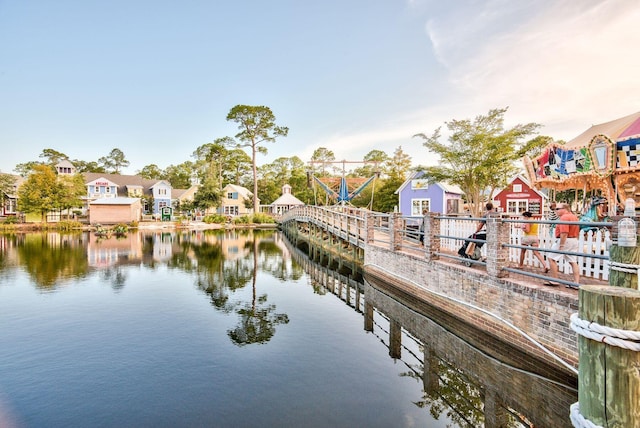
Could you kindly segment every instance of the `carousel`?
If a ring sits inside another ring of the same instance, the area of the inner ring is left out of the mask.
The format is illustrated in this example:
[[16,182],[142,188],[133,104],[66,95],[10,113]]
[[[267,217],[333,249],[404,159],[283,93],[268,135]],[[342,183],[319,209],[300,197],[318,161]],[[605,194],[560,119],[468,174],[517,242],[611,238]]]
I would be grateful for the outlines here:
[[589,194],[593,201],[595,197],[606,204],[608,216],[616,215],[616,208],[624,207],[624,202],[629,198],[635,199],[636,206],[640,206],[640,112],[608,122],[592,126],[577,137],[564,144],[553,143],[544,148],[541,155],[533,159],[525,157],[523,161],[532,186],[538,189],[546,188],[554,191],[583,190],[585,205]]

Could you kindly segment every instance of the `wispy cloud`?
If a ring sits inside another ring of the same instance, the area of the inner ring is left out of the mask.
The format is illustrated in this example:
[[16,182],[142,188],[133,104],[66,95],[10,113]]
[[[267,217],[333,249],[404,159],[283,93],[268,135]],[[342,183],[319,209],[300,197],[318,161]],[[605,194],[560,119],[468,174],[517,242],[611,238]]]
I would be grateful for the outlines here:
[[[577,2],[570,0],[542,0],[534,2],[519,2],[496,0],[487,2],[467,1],[460,7],[443,9],[438,13],[429,15],[425,25],[425,34],[436,58],[446,71],[447,97],[440,100],[430,100],[429,105],[414,111],[406,111],[384,121],[379,121],[360,131],[326,137],[317,146],[327,147],[339,155],[358,159],[372,149],[382,149],[391,154],[399,145],[414,158],[414,163],[431,164],[438,161],[423,148],[420,140],[410,137],[419,132],[430,133],[437,127],[452,119],[472,118],[493,108],[510,108],[505,118],[508,126],[518,123],[534,122],[543,124],[541,134],[565,140],[575,137],[592,124],[605,122],[640,110],[640,87],[636,81],[640,71],[640,57],[634,53],[640,44],[640,32],[633,30],[640,19],[640,6],[635,2],[623,0],[586,0]],[[413,7],[425,7],[426,3],[415,0],[408,3]]]
[[[517,20],[507,32],[501,32],[483,39],[482,44],[473,44],[466,52],[474,52],[463,59],[455,55],[448,57],[446,52],[440,53],[450,65],[452,89],[466,94],[469,102],[481,112],[493,107],[510,106],[510,118],[516,122],[531,121],[548,124],[542,132],[552,136],[557,131],[558,138],[569,139],[581,132],[583,127],[608,120],[637,111],[640,106],[637,79],[640,68],[640,58],[633,53],[640,40],[640,32],[631,30],[640,17],[640,7],[634,2],[614,0],[577,2],[569,1],[546,2],[547,7],[524,15],[516,15],[528,10],[512,11],[506,14]],[[448,32],[448,44],[454,43],[452,33]],[[495,23],[494,19],[487,19],[484,24]],[[498,16],[488,13],[484,16]]]

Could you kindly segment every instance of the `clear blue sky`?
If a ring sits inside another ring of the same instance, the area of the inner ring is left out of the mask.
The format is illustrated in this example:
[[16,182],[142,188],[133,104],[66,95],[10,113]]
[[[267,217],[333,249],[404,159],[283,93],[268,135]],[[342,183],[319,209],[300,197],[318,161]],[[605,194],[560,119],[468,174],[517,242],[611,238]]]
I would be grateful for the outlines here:
[[266,146],[270,154],[257,158],[260,165],[282,156],[299,156],[305,163],[318,146],[332,150],[338,160],[359,160],[373,148],[391,154],[399,146],[411,156],[414,164],[432,164],[436,161],[412,134],[429,133],[449,120],[471,118],[499,107],[508,107],[506,125],[536,121],[544,126],[540,133],[568,141],[593,124],[605,122],[640,110],[640,57],[636,52],[640,42],[640,3],[635,0],[451,0],[328,0],[311,2],[302,0],[186,0],[182,1],[146,0],[0,0],[0,172],[12,172],[16,164],[38,159],[43,149],[51,148],[79,160],[94,161],[118,147],[132,164],[125,172],[132,174],[151,163],[163,168],[190,160],[196,147],[237,132],[234,124],[224,120],[230,109],[236,104],[265,105],[272,109],[279,125],[290,127],[289,136]]

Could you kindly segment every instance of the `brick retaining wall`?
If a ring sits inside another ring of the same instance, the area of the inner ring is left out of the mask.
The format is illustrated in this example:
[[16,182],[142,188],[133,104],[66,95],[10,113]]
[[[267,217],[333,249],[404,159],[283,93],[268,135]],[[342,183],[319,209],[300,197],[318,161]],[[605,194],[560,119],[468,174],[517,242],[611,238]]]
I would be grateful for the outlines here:
[[[573,367],[577,367],[578,360],[577,335],[569,328],[569,317],[578,310],[578,296],[560,288],[547,289],[510,278],[498,278],[489,276],[483,268],[466,267],[459,263],[436,260],[428,261],[425,258],[368,244],[365,250],[364,273],[376,276],[397,287],[406,290],[457,317],[480,327],[487,332],[557,366],[562,365],[545,353],[515,330],[491,316],[454,301],[458,300],[483,309],[513,324]],[[446,296],[441,297],[429,291]]]

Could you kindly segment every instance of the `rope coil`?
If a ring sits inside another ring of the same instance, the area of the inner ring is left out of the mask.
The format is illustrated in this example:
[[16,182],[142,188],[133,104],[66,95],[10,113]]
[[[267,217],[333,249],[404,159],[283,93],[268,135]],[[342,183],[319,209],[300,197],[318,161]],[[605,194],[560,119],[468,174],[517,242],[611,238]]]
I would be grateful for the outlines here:
[[617,329],[601,325],[597,323],[587,321],[580,319],[577,313],[573,313],[570,318],[570,326],[573,331],[580,335],[596,341],[634,351],[640,352],[640,332]]
[[634,264],[623,263],[614,261],[609,261],[610,270],[614,270],[626,273],[634,274],[638,274],[638,280],[637,284],[640,289],[640,265]]
[[579,409],[579,403],[577,402],[570,406],[570,418],[572,423],[574,427],[579,428],[603,428],[602,426],[594,424],[594,423],[586,419],[580,414]]

